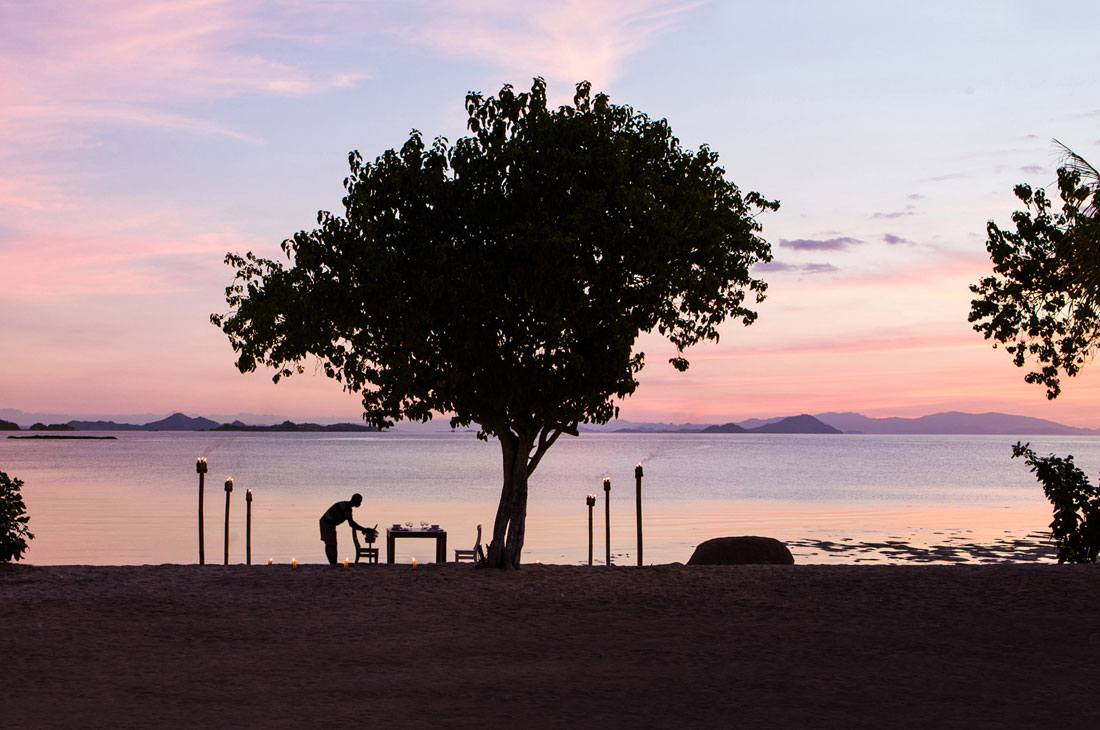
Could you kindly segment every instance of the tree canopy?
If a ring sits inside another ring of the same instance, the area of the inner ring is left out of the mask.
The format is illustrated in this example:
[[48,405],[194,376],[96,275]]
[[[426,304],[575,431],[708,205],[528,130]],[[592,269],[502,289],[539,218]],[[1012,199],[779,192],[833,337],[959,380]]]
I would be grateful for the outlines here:
[[384,428],[403,418],[426,422],[434,412],[450,414],[452,427],[475,424],[502,443],[504,484],[488,556],[492,565],[518,567],[526,516],[527,479],[561,433],[576,435],[580,423],[605,423],[617,414],[615,400],[634,393],[646,354],[634,351],[638,335],[656,330],[675,346],[674,368],[687,369],[682,350],[703,340],[718,340],[720,324],[729,317],[752,323],[767,285],[750,274],[751,267],[772,257],[755,215],[779,206],[754,192],[741,195],[708,147],[685,151],[665,120],[654,120],[578,83],[572,106],[548,108],[544,81],[536,78],[529,92],[517,93],[506,84],[496,96],[466,95],[469,137],[427,143],[416,129],[399,150],[388,150],[371,162],[350,152],[343,217],[320,211],[316,230],[299,232],[281,245],[291,266],[250,254],[226,256],[237,276],[226,292],[230,312],[211,318],[230,337],[242,373],[262,365],[275,368],[274,380],[302,371],[307,357],[317,357],[325,374],[362,396],[365,421]]
[[1018,184],[1014,192],[1026,208],[1012,214],[1013,228],[1001,228],[991,220],[987,226],[987,247],[994,266],[994,273],[969,288],[981,298],[972,301],[969,321],[987,338],[1004,345],[1019,368],[1032,361],[1034,369],[1024,377],[1027,382],[1045,385],[1050,400],[1061,394],[1061,375],[1073,377],[1094,356],[1100,340],[1100,175],[1084,159],[1064,147],[1064,164],[1057,171],[1061,209],[1055,211],[1045,189]]

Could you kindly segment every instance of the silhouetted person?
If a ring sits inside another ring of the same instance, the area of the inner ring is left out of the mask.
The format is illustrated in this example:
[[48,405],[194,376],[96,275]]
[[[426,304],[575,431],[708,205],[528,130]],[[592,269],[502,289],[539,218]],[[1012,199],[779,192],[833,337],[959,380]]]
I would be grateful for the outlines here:
[[350,500],[337,502],[330,507],[320,519],[320,538],[325,544],[325,552],[330,564],[337,565],[337,541],[336,526],[342,523],[346,520],[353,530],[357,529],[363,531],[367,536],[368,541],[373,541],[372,535],[375,531],[371,528],[365,528],[356,523],[352,518],[352,509],[359,507],[362,503],[362,496],[357,493],[352,495]]

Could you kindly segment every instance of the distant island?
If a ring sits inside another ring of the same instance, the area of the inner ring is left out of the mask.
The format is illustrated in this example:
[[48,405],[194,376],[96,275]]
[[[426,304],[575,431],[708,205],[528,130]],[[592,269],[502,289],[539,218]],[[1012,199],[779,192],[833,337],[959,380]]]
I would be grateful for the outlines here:
[[644,423],[639,427],[613,429],[615,433],[692,433],[715,434],[746,433],[779,434],[842,434],[842,431],[808,414],[765,421],[749,426],[732,422],[719,425],[668,427],[663,424],[653,424],[648,429]]
[[747,428],[735,423],[729,423],[722,425],[709,426],[701,430],[700,433],[756,433],[779,434],[842,434],[842,431],[821,421],[813,416],[806,414],[792,416],[758,426]]
[[580,429],[586,432],[644,433],[756,433],[910,435],[1002,435],[1020,437],[1043,435],[1100,435],[1100,430],[1070,426],[1044,419],[993,412],[975,414],[954,411],[933,414],[916,418],[874,418],[851,412],[830,412],[764,419],[755,418],[720,425],[637,422],[617,421],[601,427],[586,425]]
[[79,431],[204,431],[218,428],[221,424],[216,421],[201,417],[193,418],[178,412],[163,419],[140,425],[121,423],[117,423],[113,421],[68,421],[68,425]]
[[[580,427],[581,432],[649,433],[762,434],[975,435],[1001,435],[1015,437],[1047,435],[1100,435],[1100,430],[1070,426],[1044,419],[993,412],[977,414],[950,411],[913,418],[875,418],[852,412],[829,412],[763,419],[755,418],[721,424],[636,422],[617,420],[601,426],[587,424]],[[124,423],[108,420],[71,420],[63,424],[35,422],[27,431],[114,431],[317,432],[379,432],[375,427],[353,423],[328,424],[284,422],[269,425],[247,424],[239,420],[223,423],[207,418],[175,413],[165,418],[141,424]],[[17,423],[0,419],[0,431],[23,431]],[[21,415],[20,411],[0,409],[5,416]]]
[[[35,423],[26,430],[33,431],[169,431],[192,432],[197,431],[282,432],[377,432],[378,428],[361,424],[343,423],[324,425],[313,423],[295,423],[288,420],[274,425],[249,425],[238,420],[227,424],[220,424],[216,421],[202,417],[190,417],[179,412],[165,418],[140,425],[101,420],[91,421],[73,420],[63,424],[51,424]],[[18,424],[7,421],[0,421],[0,430],[11,431],[22,431]],[[29,437],[11,436],[8,438],[98,438],[73,436],[43,436]]]
[[280,424],[267,426],[247,425],[237,420],[230,424],[225,424],[209,430],[218,431],[263,432],[378,432],[377,428],[359,424],[343,423],[324,425],[313,423],[306,423],[298,424],[287,420]]
[[117,436],[98,436],[76,435],[33,435],[25,436],[9,435],[7,439],[25,439],[36,440],[40,439],[49,440],[117,440]]

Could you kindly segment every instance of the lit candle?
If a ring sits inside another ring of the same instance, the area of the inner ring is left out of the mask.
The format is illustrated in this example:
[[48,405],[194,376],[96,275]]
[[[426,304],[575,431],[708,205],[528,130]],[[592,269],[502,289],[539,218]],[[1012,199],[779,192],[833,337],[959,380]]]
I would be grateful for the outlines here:
[[346,556],[343,562],[344,567],[347,568],[349,563],[349,561],[347,557]]
[[292,567],[296,567],[297,566],[297,562],[295,557],[294,559],[292,556],[292,560],[291,563]]
[[415,568],[417,565],[417,561],[414,557],[412,560],[412,566]]
[[268,565],[272,565],[273,563],[273,559],[269,557],[267,561]]

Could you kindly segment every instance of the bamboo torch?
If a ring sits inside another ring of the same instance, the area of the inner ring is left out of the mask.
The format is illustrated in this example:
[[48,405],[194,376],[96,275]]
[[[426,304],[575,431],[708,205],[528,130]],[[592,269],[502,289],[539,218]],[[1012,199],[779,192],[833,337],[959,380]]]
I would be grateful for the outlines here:
[[611,566],[610,529],[610,506],[609,502],[610,498],[611,483],[609,478],[605,478],[603,482],[603,488],[605,492],[605,532],[606,554],[606,565]]
[[198,506],[198,531],[199,553],[199,565],[205,564],[204,547],[204,478],[208,469],[207,461],[205,457],[199,457],[196,462],[196,469],[199,479]]
[[636,488],[637,522],[637,563],[640,568],[643,564],[643,549],[642,526],[642,481],[643,471],[642,464],[638,463],[635,468]]
[[224,565],[228,565],[229,549],[229,524],[230,502],[230,497],[233,487],[233,479],[230,477],[226,479],[224,487],[226,495],[225,506],[225,519],[224,542]]
[[588,562],[589,566],[593,565],[593,509],[596,502],[596,494],[588,494],[586,497],[586,503],[588,507]]
[[251,566],[251,509],[253,498],[252,489],[246,490],[246,564]]

